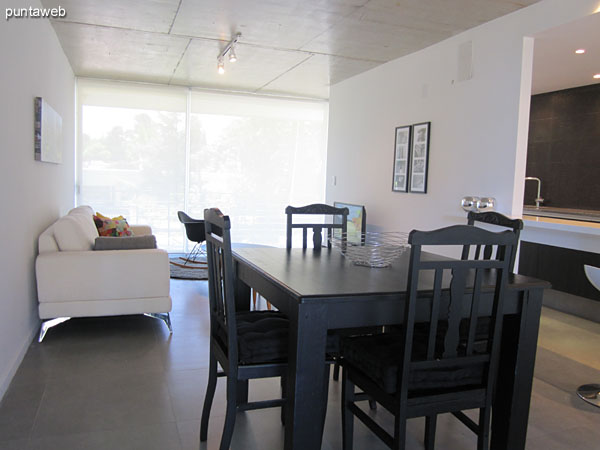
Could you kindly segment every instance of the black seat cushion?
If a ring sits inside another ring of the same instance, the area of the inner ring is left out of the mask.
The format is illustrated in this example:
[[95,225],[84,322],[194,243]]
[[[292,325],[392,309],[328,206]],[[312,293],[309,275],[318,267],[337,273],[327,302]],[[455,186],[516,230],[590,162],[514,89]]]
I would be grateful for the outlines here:
[[[240,364],[254,364],[272,362],[283,362],[287,360],[288,352],[289,320],[286,315],[278,311],[245,311],[236,313],[238,341],[238,358]],[[327,337],[326,352],[331,355],[339,354],[341,346],[339,334],[329,333]],[[222,330],[218,334],[222,346],[226,347],[227,338]]]
[[371,326],[369,327],[360,327],[328,330],[327,341],[327,354],[335,357],[340,355],[342,350],[342,341],[348,337],[377,334],[382,332],[382,326]]
[[240,364],[253,364],[269,362],[284,361],[287,359],[288,348],[289,320],[283,313],[276,311],[249,311],[236,313],[238,340],[238,355]]
[[[251,311],[237,313],[238,347],[239,363],[244,364],[252,364],[287,360],[288,350],[289,319],[283,313],[276,311]],[[340,353],[340,338],[334,334],[328,334],[326,348],[327,354]]]
[[[342,350],[344,360],[368,376],[387,393],[395,393],[397,386],[397,376],[403,353],[403,347],[400,335],[396,333],[386,333],[372,336],[361,336],[344,339],[342,343]],[[484,366],[480,364],[466,367],[459,366],[432,370],[410,370],[408,391],[423,391],[455,388],[467,386],[481,386]],[[424,359],[426,355],[426,345],[420,340],[415,340],[412,352],[412,360],[416,361]]]
[[[475,338],[475,351],[485,351],[486,346],[490,331],[490,326],[491,318],[488,316],[482,316],[477,319]],[[428,339],[430,328],[430,324],[426,322],[415,323],[414,332],[414,341],[423,341]],[[443,340],[448,328],[448,322],[443,320],[438,323],[436,341],[436,351],[439,352],[443,345]],[[461,319],[459,333],[461,345],[466,345],[469,328],[469,319]],[[393,333],[401,333],[402,325],[393,325],[387,328]]]

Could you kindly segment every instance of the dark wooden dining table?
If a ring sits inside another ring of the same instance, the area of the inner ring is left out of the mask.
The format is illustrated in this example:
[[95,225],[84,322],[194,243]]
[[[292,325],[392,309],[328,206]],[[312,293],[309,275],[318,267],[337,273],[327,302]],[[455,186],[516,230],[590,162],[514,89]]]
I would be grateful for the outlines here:
[[[327,331],[333,329],[402,323],[409,262],[409,250],[386,268],[372,268],[354,265],[335,249],[291,249],[257,247],[234,249],[236,280],[236,308],[246,311],[250,306],[250,288],[254,289],[290,318],[289,355],[285,435],[284,449],[308,450],[321,448],[322,436],[321,415],[315,412],[321,410],[324,381],[323,376]],[[491,449],[522,450],[525,445],[543,290],[550,286],[547,282],[520,275],[511,275],[509,279],[502,336],[501,361],[496,394],[493,404]],[[428,320],[428,301],[423,301],[416,314],[417,320]],[[481,301],[481,312],[491,311],[492,289]],[[484,285],[493,286],[494,273],[489,273]],[[247,385],[238,398],[239,402],[247,401]]]

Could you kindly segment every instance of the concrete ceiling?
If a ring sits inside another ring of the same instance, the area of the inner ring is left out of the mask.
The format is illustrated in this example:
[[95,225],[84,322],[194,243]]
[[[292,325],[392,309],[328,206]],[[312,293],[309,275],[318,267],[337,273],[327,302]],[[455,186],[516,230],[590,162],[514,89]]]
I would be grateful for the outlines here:
[[[596,13],[573,22],[550,29],[536,35],[534,43],[534,57],[532,87],[532,93],[535,94],[600,83],[600,79],[594,79],[593,75],[600,74],[600,13]],[[575,54],[576,49],[586,49],[585,54]]]
[[[51,21],[76,76],[138,81],[269,94],[317,98],[329,98],[329,86],[386,62],[419,50],[466,30],[534,3],[539,0],[102,0],[41,0],[45,7],[61,6],[67,10],[66,18]],[[236,48],[238,60],[234,65],[225,60],[226,74],[217,75],[217,56],[236,32],[243,33]]]

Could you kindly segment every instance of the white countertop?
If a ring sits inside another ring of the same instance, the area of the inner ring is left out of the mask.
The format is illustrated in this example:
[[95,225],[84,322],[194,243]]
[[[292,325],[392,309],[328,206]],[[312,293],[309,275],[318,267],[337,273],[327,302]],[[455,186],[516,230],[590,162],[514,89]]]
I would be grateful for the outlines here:
[[523,215],[524,228],[521,233],[521,240],[559,247],[596,253],[600,253],[600,223],[574,220]]
[[554,218],[590,222],[600,222],[600,211],[594,210],[586,210],[571,208],[562,208],[542,206],[538,208],[525,205],[523,208],[523,215]]
[[600,223],[596,222],[583,221],[567,219],[544,217],[537,216],[523,215],[524,228],[538,228],[558,230],[573,232],[578,233],[592,234],[596,235],[600,234]]

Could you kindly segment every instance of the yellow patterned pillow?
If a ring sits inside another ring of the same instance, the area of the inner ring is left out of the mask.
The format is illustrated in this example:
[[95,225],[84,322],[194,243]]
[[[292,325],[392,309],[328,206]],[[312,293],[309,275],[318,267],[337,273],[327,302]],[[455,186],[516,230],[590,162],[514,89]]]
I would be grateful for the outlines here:
[[115,237],[130,236],[133,234],[126,220],[123,216],[114,217],[112,219],[97,212],[96,213],[93,218],[99,234],[101,236],[110,236]]
[[96,212],[96,216],[103,220],[125,220],[125,219],[122,215],[112,218],[105,216],[98,212]]

